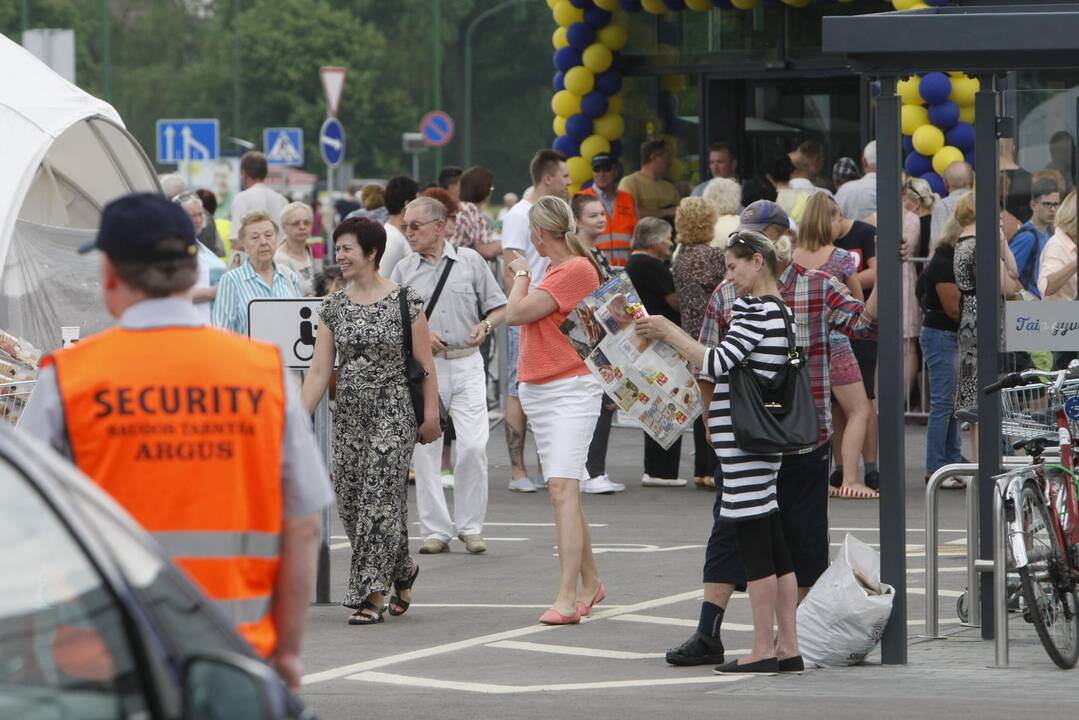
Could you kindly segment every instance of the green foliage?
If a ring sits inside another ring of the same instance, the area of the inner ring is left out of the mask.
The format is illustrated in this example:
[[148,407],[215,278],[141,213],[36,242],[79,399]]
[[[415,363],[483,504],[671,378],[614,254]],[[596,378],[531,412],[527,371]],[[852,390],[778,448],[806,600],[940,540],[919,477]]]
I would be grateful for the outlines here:
[[[154,121],[164,117],[219,117],[223,136],[235,135],[260,145],[263,127],[293,125],[305,128],[307,171],[323,174],[316,134],[326,113],[318,72],[321,65],[341,65],[349,68],[339,114],[348,136],[347,162],[354,165],[355,176],[386,177],[410,171],[410,158],[401,151],[401,133],[417,130],[421,116],[434,108],[432,32],[433,0],[109,0],[112,102],[149,155],[154,154]],[[487,165],[495,172],[499,191],[520,191],[528,184],[527,163],[534,149],[550,144],[551,19],[545,3],[538,0],[509,6],[482,21],[473,36],[473,163]],[[104,94],[101,3],[94,0],[29,0],[30,27],[69,27],[76,31],[77,83],[95,96]],[[441,0],[442,106],[457,121],[457,136],[443,152],[443,164],[463,164],[464,35],[471,20],[497,4],[496,0]],[[233,10],[239,6],[239,126],[233,129]],[[16,40],[20,34],[20,2],[0,2],[0,32]],[[433,152],[422,157],[421,173],[426,179],[434,175]]]

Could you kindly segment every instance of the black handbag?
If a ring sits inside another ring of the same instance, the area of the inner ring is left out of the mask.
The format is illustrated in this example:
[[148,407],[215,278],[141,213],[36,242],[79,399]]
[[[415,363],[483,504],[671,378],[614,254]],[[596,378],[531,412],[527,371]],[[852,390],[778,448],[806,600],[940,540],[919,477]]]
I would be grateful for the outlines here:
[[399,300],[402,323],[402,340],[406,382],[410,394],[418,428],[423,423],[425,411],[424,406],[424,389],[423,385],[428,373],[421,363],[414,357],[412,342],[412,325],[409,315],[405,288],[401,286],[399,293]]
[[809,370],[796,343],[793,323],[785,305],[778,298],[768,297],[779,305],[785,322],[788,340],[788,360],[771,379],[764,380],[749,365],[747,358],[729,371],[731,415],[735,443],[742,451],[764,454],[787,453],[815,447],[819,440],[819,426]]

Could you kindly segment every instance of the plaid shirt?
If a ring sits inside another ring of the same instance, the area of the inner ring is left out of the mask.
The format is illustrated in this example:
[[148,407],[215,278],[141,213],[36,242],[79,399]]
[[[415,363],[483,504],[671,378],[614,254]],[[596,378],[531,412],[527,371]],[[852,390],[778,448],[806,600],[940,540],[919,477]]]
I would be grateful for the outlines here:
[[474,248],[478,245],[486,244],[490,242],[488,227],[484,213],[474,202],[461,201],[456,221],[456,230],[451,242],[457,247],[463,247]]
[[[794,311],[797,343],[806,355],[820,427],[819,447],[827,441],[831,433],[829,358],[829,333],[833,330],[855,339],[877,339],[877,321],[866,312],[864,303],[853,298],[845,286],[830,275],[792,263],[780,274],[779,283],[784,302]],[[706,308],[699,341],[708,348],[717,346],[726,332],[737,293],[731,281],[724,281],[715,289]],[[698,379],[705,379],[702,374],[697,373]]]

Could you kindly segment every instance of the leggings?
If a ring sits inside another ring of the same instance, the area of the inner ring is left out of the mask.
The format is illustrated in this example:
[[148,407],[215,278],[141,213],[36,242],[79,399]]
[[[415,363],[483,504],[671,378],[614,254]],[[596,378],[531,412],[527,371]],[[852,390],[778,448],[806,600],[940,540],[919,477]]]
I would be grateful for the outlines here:
[[780,577],[793,571],[790,557],[783,532],[781,518],[778,512],[766,516],[739,521],[736,526],[738,550],[745,565],[747,580],[751,582],[772,576]]

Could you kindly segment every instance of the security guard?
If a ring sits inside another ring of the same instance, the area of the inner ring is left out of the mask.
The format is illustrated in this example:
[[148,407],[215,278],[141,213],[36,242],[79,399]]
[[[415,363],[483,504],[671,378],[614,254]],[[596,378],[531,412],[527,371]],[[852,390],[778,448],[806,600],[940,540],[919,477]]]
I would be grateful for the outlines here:
[[298,689],[302,672],[299,656],[305,614],[314,575],[321,511],[333,500],[328,478],[295,387],[286,373],[276,348],[206,326],[189,298],[197,272],[194,226],[182,208],[155,194],[130,194],[107,205],[97,238],[79,251],[102,250],[103,300],[120,325],[45,358],[36,388],[19,427],[48,442],[106,490],[139,521],[212,599],[257,651],[272,662],[289,686]]
[[627,262],[632,238],[638,219],[635,201],[630,193],[617,189],[618,181],[618,167],[612,156],[606,153],[598,153],[592,158],[593,184],[581,193],[594,195],[601,200],[607,220],[606,232],[597,238],[596,247],[606,253],[612,266],[623,267]]

